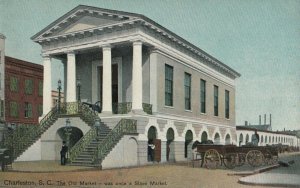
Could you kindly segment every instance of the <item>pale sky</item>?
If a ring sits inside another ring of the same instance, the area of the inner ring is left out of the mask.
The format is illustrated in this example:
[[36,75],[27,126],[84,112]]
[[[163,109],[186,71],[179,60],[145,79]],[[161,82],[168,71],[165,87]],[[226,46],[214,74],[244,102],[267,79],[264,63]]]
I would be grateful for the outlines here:
[[[6,55],[40,64],[42,63],[41,52],[41,47],[29,38],[57,19],[61,16],[80,4],[143,14],[163,26],[197,46],[234,69],[242,75],[236,82],[236,121],[239,126],[247,120],[252,124],[257,124],[259,115],[272,113],[272,124],[273,130],[292,129],[300,129],[300,1],[294,0],[186,0],[67,0],[0,0],[0,32],[6,36]],[[55,65],[52,84],[55,90],[58,77],[62,77],[61,65],[55,61]]]

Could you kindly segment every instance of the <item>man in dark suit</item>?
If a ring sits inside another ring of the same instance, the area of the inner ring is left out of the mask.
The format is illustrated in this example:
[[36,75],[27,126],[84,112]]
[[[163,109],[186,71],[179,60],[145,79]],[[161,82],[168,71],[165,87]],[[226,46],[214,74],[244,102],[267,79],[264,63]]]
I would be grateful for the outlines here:
[[64,140],[63,143],[60,153],[61,157],[61,165],[65,165],[66,163],[66,156],[68,149],[67,145],[66,147],[66,143]]

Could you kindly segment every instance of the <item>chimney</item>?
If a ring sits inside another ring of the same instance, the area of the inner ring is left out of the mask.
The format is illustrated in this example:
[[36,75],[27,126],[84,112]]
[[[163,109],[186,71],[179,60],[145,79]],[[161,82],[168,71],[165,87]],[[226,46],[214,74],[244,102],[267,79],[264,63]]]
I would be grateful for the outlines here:
[[272,117],[270,113],[270,127],[271,125]]
[[259,115],[259,125],[261,125],[261,115]]
[[249,125],[248,124],[248,121],[245,121],[245,126]]
[[264,125],[266,125],[266,114],[264,114]]

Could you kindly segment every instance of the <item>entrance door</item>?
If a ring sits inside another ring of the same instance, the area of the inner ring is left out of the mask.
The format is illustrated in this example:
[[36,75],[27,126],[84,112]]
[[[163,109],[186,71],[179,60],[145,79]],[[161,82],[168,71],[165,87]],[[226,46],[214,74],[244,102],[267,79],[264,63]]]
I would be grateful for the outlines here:
[[[117,64],[113,64],[112,67],[112,103],[118,103],[118,66]],[[102,105],[102,101],[103,90],[102,92],[103,85],[102,80],[103,82],[103,66],[99,66],[98,73],[98,81],[99,79],[98,86],[98,95],[99,97],[98,101],[100,101]]]
[[159,139],[154,139],[153,144],[155,145],[154,154],[154,161],[160,162],[161,160],[161,140]]

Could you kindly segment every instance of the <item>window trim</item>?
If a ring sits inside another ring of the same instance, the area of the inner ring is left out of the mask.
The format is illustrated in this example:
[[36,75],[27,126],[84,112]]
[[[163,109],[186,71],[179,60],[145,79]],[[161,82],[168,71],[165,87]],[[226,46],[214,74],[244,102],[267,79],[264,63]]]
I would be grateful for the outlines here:
[[[165,106],[172,107],[174,106],[174,99],[173,101],[174,93],[173,95],[174,89],[173,79],[174,77],[174,67],[170,65],[166,64],[165,65]],[[167,75],[167,70],[172,70],[172,79],[170,80]],[[170,83],[171,87],[171,93],[167,92],[167,82]],[[167,96],[170,97],[170,104],[167,104],[168,101],[166,100],[167,98]],[[168,96],[169,94],[170,96]]]
[[214,93],[213,91],[214,95],[214,116],[219,116],[219,87],[216,85],[214,85]]
[[[200,113],[202,114],[206,114],[206,92],[207,94],[206,89],[206,80],[202,79],[200,79]],[[205,87],[202,87],[202,83],[203,85]],[[204,101],[202,101],[203,99],[204,97]],[[203,88],[204,90],[201,89]],[[204,107],[204,111],[203,109]]]
[[[184,75],[184,97],[185,101],[184,99],[185,109],[187,111],[192,111],[191,104],[191,91],[192,79],[192,75],[189,73],[185,72]],[[186,85],[187,80],[186,79],[187,77],[186,76],[190,77],[189,78],[189,85]],[[186,89],[188,89],[189,93],[189,94],[187,97]],[[187,101],[188,99],[189,108],[187,108]]]

